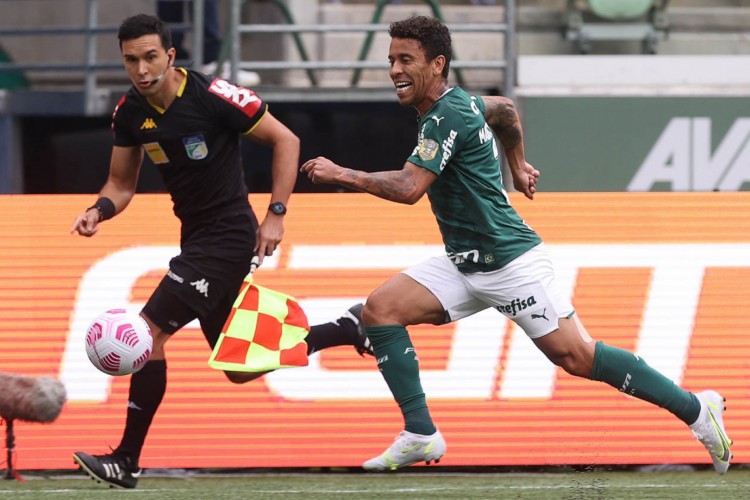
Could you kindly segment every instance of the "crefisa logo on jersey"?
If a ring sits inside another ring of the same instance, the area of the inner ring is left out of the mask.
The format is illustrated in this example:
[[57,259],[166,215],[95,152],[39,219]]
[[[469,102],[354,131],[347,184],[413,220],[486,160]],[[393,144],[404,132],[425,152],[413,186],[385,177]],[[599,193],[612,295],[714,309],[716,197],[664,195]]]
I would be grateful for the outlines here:
[[508,305],[502,305],[496,306],[496,309],[501,312],[514,317],[519,312],[531,306],[536,305],[537,301],[533,295],[525,299],[514,298]]
[[203,135],[199,133],[199,135],[183,138],[183,143],[188,157],[193,160],[200,160],[205,158],[208,154],[207,144]]

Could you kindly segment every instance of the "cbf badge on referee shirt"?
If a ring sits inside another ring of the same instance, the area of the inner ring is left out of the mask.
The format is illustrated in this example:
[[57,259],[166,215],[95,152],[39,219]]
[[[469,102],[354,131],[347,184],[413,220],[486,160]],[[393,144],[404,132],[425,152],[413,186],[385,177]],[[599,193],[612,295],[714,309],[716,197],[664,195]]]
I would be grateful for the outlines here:
[[183,138],[183,143],[188,157],[193,160],[199,160],[203,159],[208,155],[208,151],[204,136],[202,134]]

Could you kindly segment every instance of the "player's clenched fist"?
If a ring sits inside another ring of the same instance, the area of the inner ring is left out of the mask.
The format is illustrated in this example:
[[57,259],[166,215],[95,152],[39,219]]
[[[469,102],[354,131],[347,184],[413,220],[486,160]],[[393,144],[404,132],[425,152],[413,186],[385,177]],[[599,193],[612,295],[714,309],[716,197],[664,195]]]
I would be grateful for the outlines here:
[[314,183],[330,183],[335,179],[337,174],[341,172],[343,168],[324,157],[317,157],[304,163],[301,168],[301,172],[306,173],[309,179]]

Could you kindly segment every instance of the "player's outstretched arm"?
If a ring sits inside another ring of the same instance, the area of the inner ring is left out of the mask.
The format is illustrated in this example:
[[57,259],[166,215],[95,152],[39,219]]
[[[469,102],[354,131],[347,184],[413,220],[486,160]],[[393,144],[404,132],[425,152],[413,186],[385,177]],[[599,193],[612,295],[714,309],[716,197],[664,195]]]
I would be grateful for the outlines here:
[[506,156],[513,179],[514,188],[532,200],[536,189],[536,184],[540,173],[525,160],[525,153],[523,139],[523,131],[520,119],[513,101],[503,96],[482,96],[485,106],[484,118],[500,141]]
[[435,174],[426,169],[406,161],[401,170],[376,172],[370,173],[343,167],[324,157],[318,157],[307,161],[303,164],[300,170],[307,175],[313,183],[320,183],[335,184],[367,193],[391,201],[407,204],[414,204],[424,195],[429,187],[436,178]]
[[126,208],[135,193],[138,176],[143,157],[143,153],[140,147],[121,147],[115,146],[113,148],[108,179],[100,192],[98,201],[75,218],[70,233],[76,233],[88,237],[93,236],[98,230],[99,223],[112,217]]

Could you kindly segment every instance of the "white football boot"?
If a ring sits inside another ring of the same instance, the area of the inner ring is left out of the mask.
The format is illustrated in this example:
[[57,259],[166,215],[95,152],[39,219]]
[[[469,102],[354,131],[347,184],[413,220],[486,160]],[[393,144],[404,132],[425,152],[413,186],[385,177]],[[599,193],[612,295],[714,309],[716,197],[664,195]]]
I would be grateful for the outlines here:
[[707,449],[712,459],[715,470],[720,474],[724,474],[729,467],[732,456],[730,449],[732,442],[728,436],[724,427],[722,415],[725,409],[724,402],[725,400],[718,392],[708,390],[695,394],[702,406],[697,421],[689,427],[695,436]]
[[432,462],[438,463],[446,451],[446,443],[439,430],[431,435],[423,435],[402,431],[396,438],[391,446],[382,454],[365,462],[363,468],[369,471],[381,471],[394,470],[424,461],[429,465]]

